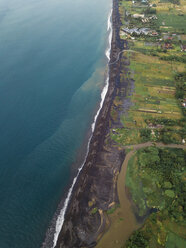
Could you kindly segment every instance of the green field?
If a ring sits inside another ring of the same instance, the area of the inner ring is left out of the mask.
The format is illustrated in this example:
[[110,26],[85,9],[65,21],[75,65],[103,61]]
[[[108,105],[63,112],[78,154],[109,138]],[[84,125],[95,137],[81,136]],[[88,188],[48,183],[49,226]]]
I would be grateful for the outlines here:
[[[148,209],[153,209],[155,210],[146,221],[143,227],[132,235],[126,246],[127,248],[132,247],[148,247],[153,248],[165,247],[169,248],[176,247],[185,247],[186,243],[186,224],[185,219],[186,215],[185,212],[186,190],[185,183],[186,179],[185,160],[186,152],[180,149],[162,149],[155,147],[149,147],[137,151],[136,153],[129,162],[127,172],[126,184],[132,195],[133,201],[137,207],[137,213],[141,216],[145,216]],[[137,242],[142,242],[144,246],[135,246]]]
[[[177,75],[185,71],[186,56],[181,50],[181,43],[184,44],[185,40],[185,36],[179,33],[185,34],[186,28],[185,21],[186,1],[181,1],[180,5],[176,5],[169,1],[164,2],[154,1],[149,2],[157,6],[152,8],[156,13],[157,19],[144,24],[140,19],[135,20],[130,16],[134,14],[150,13],[150,7],[138,8],[130,1],[126,1],[120,0],[120,6],[121,20],[123,24],[122,28],[125,27],[139,27],[143,26],[156,29],[158,32],[158,37],[144,36],[135,36],[131,40],[131,35],[125,36],[129,44],[130,51],[123,54],[121,60],[125,61],[127,56],[130,60],[130,65],[129,67],[130,73],[126,74],[126,69],[121,74],[121,81],[128,79],[132,79],[136,82],[132,94],[129,89],[127,95],[132,104],[129,109],[120,116],[120,120],[123,125],[123,127],[110,132],[110,137],[120,146],[142,143],[148,141],[158,141],[166,143],[174,143],[181,144],[186,137],[186,131],[182,121],[184,117],[185,110],[180,106],[186,95],[185,92],[181,99],[177,96],[179,82],[176,78]],[[176,120],[174,127],[164,123],[161,125],[154,125],[154,123],[161,119],[172,120]],[[112,109],[111,113],[113,120],[117,120],[118,114],[117,109]],[[186,91],[186,86],[182,85],[183,93]],[[171,44],[171,49],[166,49],[167,44]],[[123,102],[117,98],[118,106]],[[171,31],[167,29],[164,30],[164,27],[170,27]],[[151,16],[151,14],[146,14],[146,16]],[[126,22],[126,17],[130,20]],[[128,13],[126,16],[126,9]]]
[[[136,53],[134,54],[130,54],[130,68],[134,73],[133,78],[135,81],[135,88],[132,96],[128,96],[133,104],[128,111],[121,116],[121,121],[124,128],[117,129],[115,133],[111,133],[111,138],[120,145],[124,145],[141,143],[148,140],[155,141],[162,141],[166,140],[162,138],[161,131],[163,132],[165,128],[168,128],[167,132],[170,137],[170,143],[181,143],[185,137],[184,132],[180,132],[181,126],[177,123],[171,127],[164,125],[160,128],[153,126],[153,128],[149,128],[148,120],[153,118],[156,119],[173,119],[179,120],[183,118],[183,115],[178,101],[175,96],[176,90],[175,83],[175,71],[179,71],[184,71],[184,65],[179,62],[175,62],[174,65],[166,61],[161,60],[157,57],[141,54],[143,53]],[[144,136],[144,129],[148,129],[146,131],[147,136]],[[173,72],[173,66],[175,70]]]
[[[186,55],[182,48],[186,43],[186,27],[185,23],[186,13],[186,0],[156,0],[150,1],[144,6],[139,1],[131,2],[133,1],[120,0],[119,5],[122,27],[121,26],[120,38],[128,41],[130,51],[123,53],[121,57],[121,62],[130,61],[130,65],[121,67],[121,73],[120,77],[121,83],[130,80],[134,82],[134,86],[130,86],[113,101],[117,107],[112,109],[112,116],[113,120],[121,119],[122,127],[110,131],[110,138],[115,141],[116,146],[121,147],[143,143],[148,141],[155,142],[161,142],[167,144],[184,144],[186,137],[186,127],[185,123],[186,117],[186,110],[183,104],[186,100]],[[126,185],[130,192],[133,201],[135,213],[142,218],[152,211],[141,229],[135,231],[128,241],[123,247],[132,248],[161,248],[165,247],[170,248],[181,248],[186,247],[186,232],[185,211],[186,192],[185,183],[186,179],[185,162],[186,152],[180,149],[157,148],[153,146],[136,151],[134,156],[129,160],[126,178]],[[145,27],[156,32],[156,36],[150,35],[142,35],[127,33],[122,30],[127,27],[128,29]],[[130,102],[129,106],[118,118],[118,113],[117,108],[122,108],[122,101],[124,95]],[[145,14],[144,18],[134,18],[133,14]],[[157,18],[149,19],[154,14]]]

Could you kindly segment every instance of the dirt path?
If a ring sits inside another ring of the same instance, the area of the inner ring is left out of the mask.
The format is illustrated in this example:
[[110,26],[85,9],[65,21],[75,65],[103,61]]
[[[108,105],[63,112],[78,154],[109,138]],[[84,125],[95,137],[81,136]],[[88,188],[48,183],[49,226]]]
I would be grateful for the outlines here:
[[143,143],[135,145],[123,146],[123,148],[128,149],[133,148],[134,151],[135,149],[135,151],[141,148],[143,148],[155,145],[155,146],[160,147],[175,148],[177,148],[186,149],[186,145],[176,144],[165,144],[161,143],[145,142],[147,143]]
[[117,59],[113,62],[110,62],[109,65],[112,65],[118,62],[120,58],[120,55],[125,52],[129,52],[138,53],[140,52],[133,50],[127,50],[125,49],[121,51],[118,53]]
[[122,148],[129,149],[133,148],[132,149],[126,156],[121,169],[120,173],[118,177],[117,186],[117,190],[120,203],[120,207],[116,209],[114,213],[113,214],[109,216],[111,223],[111,225],[108,231],[104,234],[102,238],[96,247],[97,248],[121,248],[122,246],[130,236],[134,230],[138,229],[140,226],[137,222],[135,217],[131,208],[131,203],[128,197],[128,195],[126,191],[125,182],[128,163],[130,159],[138,149],[139,149],[155,145],[155,146],[159,147],[176,148],[186,149],[186,145],[170,144],[166,145],[162,143],[157,143],[148,142],[144,143],[135,145],[125,146]]

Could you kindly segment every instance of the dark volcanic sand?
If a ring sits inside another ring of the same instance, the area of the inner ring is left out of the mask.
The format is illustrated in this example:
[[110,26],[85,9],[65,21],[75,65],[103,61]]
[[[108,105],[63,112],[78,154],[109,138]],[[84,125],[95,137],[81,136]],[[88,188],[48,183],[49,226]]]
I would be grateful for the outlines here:
[[[57,242],[56,248],[68,248],[93,247],[96,245],[98,236],[103,232],[106,226],[106,219],[103,211],[108,209],[113,202],[118,203],[117,188],[117,178],[125,155],[124,152],[113,146],[114,144],[107,137],[111,129],[118,127],[120,125],[119,121],[113,121],[110,115],[110,111],[113,104],[113,98],[117,95],[121,88],[127,87],[128,82],[120,82],[120,77],[121,63],[119,62],[110,66],[109,71],[109,88],[101,111],[97,120],[95,130],[90,145],[89,153],[83,169],[74,188],[73,192],[65,217],[65,221]],[[111,51],[111,62],[116,60],[118,53],[124,48],[124,42],[120,40],[119,34],[121,25],[118,7],[118,0],[113,0],[113,14],[112,18],[113,26],[113,33]],[[95,213],[91,215],[91,210],[95,208],[99,210]]]

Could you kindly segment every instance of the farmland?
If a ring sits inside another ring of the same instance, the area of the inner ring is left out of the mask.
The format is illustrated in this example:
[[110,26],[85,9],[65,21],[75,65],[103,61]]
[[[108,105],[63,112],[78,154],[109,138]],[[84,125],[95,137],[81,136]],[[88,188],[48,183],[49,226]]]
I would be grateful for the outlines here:
[[[146,142],[151,142],[151,144],[173,144],[185,147],[186,133],[185,116],[186,108],[186,56],[185,52],[186,38],[186,27],[185,23],[186,5],[186,1],[182,0],[178,0],[128,1],[120,0],[119,5],[122,26],[120,32],[120,38],[127,42],[128,46],[121,54],[120,59],[121,67],[120,82],[129,82],[126,88],[121,90],[114,100],[114,106],[111,110],[111,114],[113,121],[118,122],[118,118],[121,124],[116,128],[110,130],[110,138],[116,147],[120,149],[125,148],[126,153],[135,152],[128,163],[125,181],[125,186],[130,193],[132,200],[131,207],[137,219],[141,221],[142,227],[134,232],[128,240],[122,247],[133,248],[150,247],[159,248],[166,247],[168,248],[177,247],[181,248],[186,246],[185,207],[185,156],[185,149],[161,148],[154,145],[133,152],[133,146],[140,144],[143,146]],[[126,101],[122,102],[124,96]],[[122,241],[118,238],[117,242]],[[112,232],[108,233],[112,236]]]
[[[181,33],[184,33],[183,25],[181,25],[180,17],[177,13],[180,9],[171,9],[171,15],[169,19],[166,13],[168,7],[173,6],[168,2],[159,5],[156,1],[150,1],[157,6],[156,10],[158,19],[154,21],[153,27],[158,27],[158,37],[150,37],[125,35],[130,47],[129,51],[123,52],[120,60],[125,61],[127,57],[130,61],[130,72],[126,74],[125,71],[121,72],[121,79],[125,80],[129,78],[135,81],[135,86],[131,93],[127,95],[132,104],[120,117],[123,127],[116,129],[114,133],[111,131],[110,136],[118,145],[135,144],[143,142],[147,140],[156,141],[161,141],[167,143],[182,143],[185,139],[184,114],[184,110],[182,106],[185,98],[185,92],[181,99],[176,96],[178,80],[176,80],[176,76],[180,74],[185,78],[185,55],[181,48],[181,44],[185,42],[185,38],[180,41]],[[134,8],[131,1],[120,1],[120,12],[123,13],[122,20],[125,19],[126,10],[130,13],[142,13],[143,8]],[[179,31],[173,35],[167,31],[162,33],[159,20],[172,28],[174,32]],[[174,120],[174,124],[169,125],[167,120]],[[170,44],[171,49],[166,49],[167,44]],[[145,26],[150,28],[151,25],[148,22]],[[173,21],[171,21],[172,16],[174,16]],[[117,100],[119,105],[120,99]],[[185,10],[183,7],[182,13]],[[140,24],[142,23],[138,20]]]

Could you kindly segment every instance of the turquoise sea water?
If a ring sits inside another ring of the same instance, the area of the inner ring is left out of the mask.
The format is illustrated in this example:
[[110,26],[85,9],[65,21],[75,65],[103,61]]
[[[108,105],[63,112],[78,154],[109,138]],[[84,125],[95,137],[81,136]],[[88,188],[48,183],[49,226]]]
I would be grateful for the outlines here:
[[44,240],[45,234],[59,203],[65,192],[64,189],[70,184],[71,167],[90,127],[99,104],[101,91],[104,85],[106,63],[105,50],[107,46],[107,20],[111,5],[111,0],[0,0],[0,248],[39,248]]

